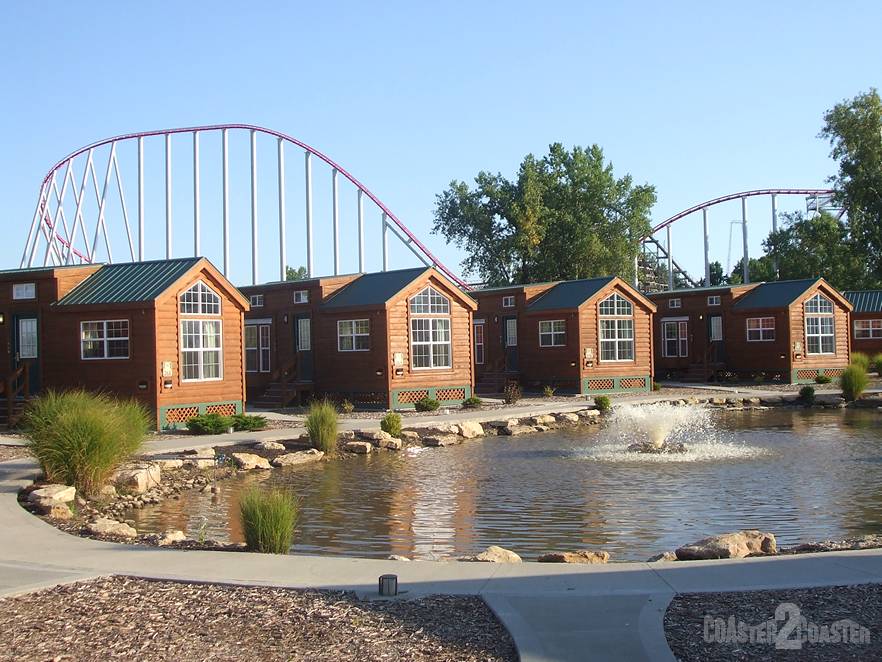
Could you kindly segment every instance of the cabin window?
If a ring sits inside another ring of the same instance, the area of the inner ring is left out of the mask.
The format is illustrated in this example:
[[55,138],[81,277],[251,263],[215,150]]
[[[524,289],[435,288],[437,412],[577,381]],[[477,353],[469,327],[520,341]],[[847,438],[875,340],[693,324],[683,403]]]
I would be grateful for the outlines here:
[[451,341],[450,318],[411,318],[411,325],[412,367],[416,369],[448,368],[452,367],[451,356]]
[[410,299],[410,310],[411,314],[441,314],[446,315],[450,314],[450,303],[448,299],[432,287],[427,287]]
[[100,321],[85,321],[80,323],[81,331],[81,358],[86,360],[97,359],[129,359],[129,320],[102,320]]
[[311,318],[307,317],[301,317],[297,319],[297,351],[311,351]]
[[262,294],[249,295],[249,303],[252,308],[263,307],[264,305],[264,295]]
[[368,319],[359,319],[357,320],[339,320],[337,323],[338,347],[338,351],[342,352],[361,351],[368,351],[370,348],[370,323]]
[[245,358],[246,372],[261,372],[265,373],[270,371],[271,352],[270,348],[271,324],[245,324]]
[[678,309],[682,307],[682,302],[680,298],[673,298],[668,301],[668,308],[673,309]]
[[12,287],[12,300],[31,300],[36,299],[36,287],[35,283],[15,283]]
[[181,376],[183,381],[209,381],[222,379],[222,325],[221,320],[188,320],[181,321]]
[[805,302],[804,307],[806,315],[806,348],[808,354],[835,354],[835,333],[834,328],[833,305],[831,301],[820,294],[817,294]]
[[753,342],[774,341],[776,337],[776,321],[774,317],[764,317],[760,318],[750,318],[746,319],[747,339],[748,342]]
[[882,338],[882,319],[874,319],[870,320],[855,320],[854,325],[854,339],[871,339]]
[[309,299],[309,290],[296,290],[293,294],[293,303],[297,304],[301,304],[308,303]]
[[504,296],[502,299],[502,304],[503,308],[515,308],[515,296]]
[[631,302],[618,294],[614,294],[600,302],[599,307],[600,323],[600,361],[634,361],[634,334],[633,307]]
[[710,342],[717,342],[723,340],[722,317],[718,315],[710,316]]
[[717,306],[721,305],[721,295],[712,295],[707,297],[707,306]]
[[539,343],[540,347],[560,347],[566,345],[566,325],[564,320],[555,320],[551,321],[539,321]]
[[663,356],[670,358],[683,358],[688,357],[688,322],[684,320],[675,320],[671,321],[662,321],[662,342]]
[[221,311],[221,306],[220,297],[215,292],[202,282],[200,280],[180,295],[179,299],[180,305],[180,312],[184,314],[219,315]]
[[483,322],[475,322],[474,327],[475,362],[477,365],[483,365],[485,360],[485,338],[484,333],[485,327]]

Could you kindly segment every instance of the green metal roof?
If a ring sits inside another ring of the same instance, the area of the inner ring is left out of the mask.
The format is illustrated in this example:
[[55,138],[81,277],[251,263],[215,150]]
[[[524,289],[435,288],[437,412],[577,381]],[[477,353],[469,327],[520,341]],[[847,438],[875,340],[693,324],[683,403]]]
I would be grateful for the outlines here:
[[362,275],[336,292],[332,297],[321,306],[322,309],[383,305],[414,280],[427,271],[428,267],[417,268],[371,273]]
[[478,288],[467,292],[472,295],[476,294],[498,292],[509,290],[522,290],[526,288],[539,286],[552,285],[560,281],[543,281],[543,282],[516,284],[490,287]]
[[871,313],[882,312],[882,290],[863,290],[861,291],[847,291],[843,293],[846,298],[853,306],[853,313]]
[[91,265],[88,263],[83,264],[66,265],[54,266],[50,265],[46,266],[21,268],[0,270],[0,277],[5,276],[14,276],[18,274],[24,275],[50,272],[56,270],[74,268],[82,268],[92,266],[102,266],[100,265]]
[[810,287],[818,281],[815,277],[811,279],[765,282],[760,284],[750,291],[736,302],[732,309],[759,309],[787,307],[791,304]]
[[664,296],[670,296],[687,295],[695,293],[727,292],[733,289],[747,287],[751,285],[735,284],[721,285],[690,288],[679,288],[675,289],[649,293],[645,292],[643,294],[648,298]]
[[153,301],[202,259],[197,257],[105,265],[78,285],[54,305],[58,306],[133,303]]
[[530,312],[571,308],[576,308],[593,296],[604,287],[614,280],[613,276],[589,279],[566,281],[556,284],[531,303],[526,310]]

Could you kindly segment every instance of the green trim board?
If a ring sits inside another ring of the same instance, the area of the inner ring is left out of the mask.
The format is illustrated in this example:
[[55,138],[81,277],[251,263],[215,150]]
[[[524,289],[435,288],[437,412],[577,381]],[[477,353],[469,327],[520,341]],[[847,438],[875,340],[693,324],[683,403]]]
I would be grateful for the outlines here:
[[[815,384],[815,377],[827,374],[827,371],[836,372],[840,372],[845,368],[841,366],[834,368],[820,368],[816,369],[815,374],[810,378],[798,379],[798,372],[806,370],[811,370],[811,368],[792,368],[790,374],[790,384]],[[839,374],[829,375],[834,379],[838,378]]]
[[437,399],[438,390],[459,389],[463,389],[466,397],[462,399],[440,400],[441,404],[459,404],[473,395],[472,389],[470,385],[460,385],[456,386],[449,386],[418,388],[408,388],[392,389],[389,394],[389,404],[391,409],[411,409],[415,408],[414,403],[408,402],[403,403],[398,400],[402,393],[409,393],[427,391],[429,399]]
[[186,428],[186,423],[182,421],[173,423],[167,423],[167,411],[190,407],[197,407],[199,416],[207,413],[207,408],[212,406],[235,405],[235,414],[241,414],[245,412],[242,400],[235,401],[216,401],[196,403],[185,403],[159,407],[159,413],[160,429],[166,430],[181,429]]
[[[651,375],[635,375],[615,377],[583,377],[581,383],[581,394],[585,395],[633,392],[650,392],[652,387],[652,380]],[[601,379],[606,380],[612,380],[614,387],[607,389],[590,389],[589,386],[590,381]],[[630,387],[622,386],[622,380],[643,379],[645,385],[636,387]]]

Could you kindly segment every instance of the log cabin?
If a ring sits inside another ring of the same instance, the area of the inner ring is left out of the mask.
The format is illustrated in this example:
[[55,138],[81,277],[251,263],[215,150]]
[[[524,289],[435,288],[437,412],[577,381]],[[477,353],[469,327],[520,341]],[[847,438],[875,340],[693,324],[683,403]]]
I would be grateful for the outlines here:
[[253,307],[246,317],[246,382],[256,406],[280,407],[316,394],[350,401],[357,405],[395,409],[412,408],[422,398],[433,398],[444,404],[458,404],[473,394],[474,379],[471,326],[475,302],[433,267],[416,268],[242,287]]
[[843,294],[853,306],[851,316],[852,348],[853,352],[860,352],[872,357],[882,352],[882,290],[863,290],[861,291],[847,291]]
[[658,306],[653,328],[658,350],[655,355],[655,372],[661,378],[691,381],[762,380],[796,383],[811,383],[820,375],[838,377],[849,362],[851,347],[849,329],[849,317],[852,307],[844,296],[823,279],[798,280],[677,290],[648,295]]
[[652,315],[656,305],[617,276],[589,279],[482,289],[471,293],[478,303],[474,326],[474,338],[479,390],[483,392],[499,392],[507,382],[516,382],[531,390],[548,386],[560,391],[594,395],[606,393],[648,391],[652,384],[653,359]]
[[244,376],[242,356],[242,325],[248,302],[204,257],[145,262],[22,269],[0,272],[0,321],[7,329],[0,333],[8,358],[0,368],[8,414],[17,414],[24,399],[47,388],[63,390],[73,388],[108,392],[121,397],[132,397],[142,402],[154,417],[158,428],[178,427],[197,414],[213,412],[224,414],[242,413],[244,405]]

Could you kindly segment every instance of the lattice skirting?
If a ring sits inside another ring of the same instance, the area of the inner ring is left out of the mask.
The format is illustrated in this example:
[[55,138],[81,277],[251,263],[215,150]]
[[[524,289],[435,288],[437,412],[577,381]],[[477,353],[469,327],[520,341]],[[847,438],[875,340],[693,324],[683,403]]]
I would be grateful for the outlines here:
[[432,387],[415,389],[394,389],[390,395],[390,405],[393,409],[402,408],[412,408],[415,402],[427,397],[439,401],[442,405],[459,404],[473,394],[471,386],[461,386]]
[[243,406],[241,401],[228,401],[224,402],[215,402],[182,404],[165,407],[161,407],[159,411],[159,423],[161,429],[174,429],[186,427],[186,422],[191,418],[198,415],[213,413],[229,416],[243,412]]
[[641,375],[637,376],[609,377],[587,377],[582,379],[581,390],[582,394],[598,394],[622,392],[641,392],[651,390],[651,377],[648,375]]
[[820,375],[824,375],[834,379],[840,377],[844,371],[845,367],[838,367],[834,368],[821,368],[817,369],[801,368],[791,370],[791,383],[797,384],[804,383],[814,383],[816,378]]

